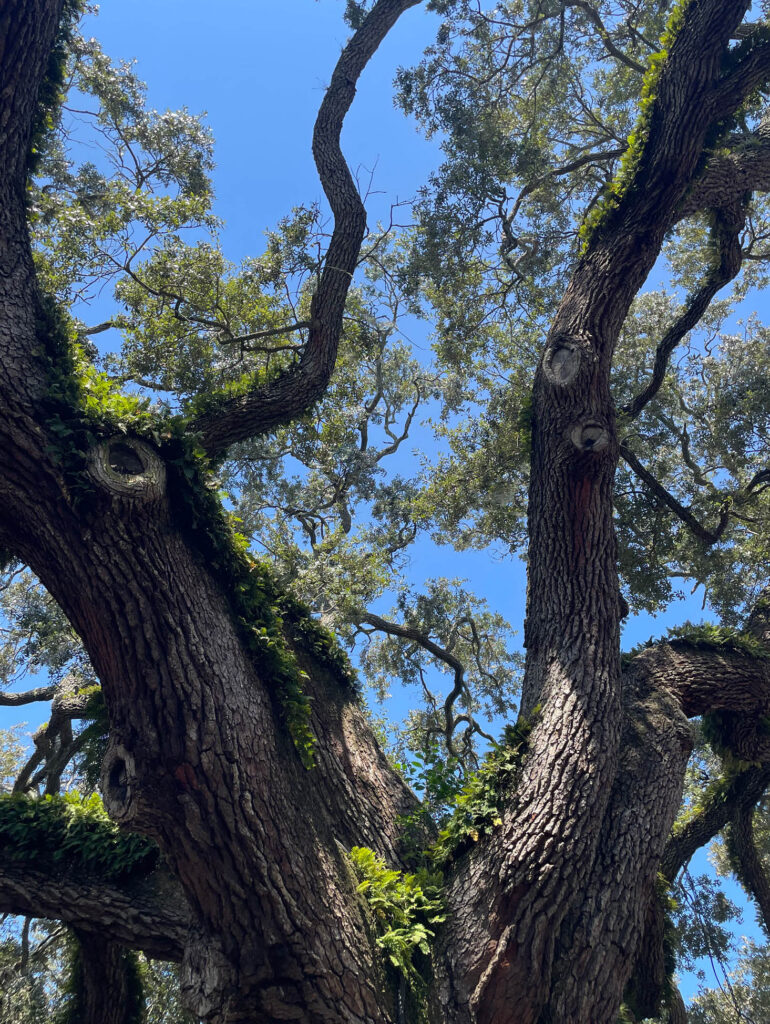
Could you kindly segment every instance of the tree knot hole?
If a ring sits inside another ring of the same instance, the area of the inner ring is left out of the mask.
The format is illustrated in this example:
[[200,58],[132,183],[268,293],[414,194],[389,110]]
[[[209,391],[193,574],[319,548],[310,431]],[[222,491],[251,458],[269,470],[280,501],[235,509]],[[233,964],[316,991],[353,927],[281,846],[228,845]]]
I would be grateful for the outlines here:
[[124,803],[128,792],[128,775],[125,761],[121,760],[116,760],[109,771],[108,783],[111,793],[114,797]]
[[607,448],[610,440],[608,430],[601,424],[595,421],[588,421],[581,423],[575,424],[570,431],[570,436],[573,443],[580,451],[594,453],[599,452]]
[[142,474],[145,470],[145,465],[137,449],[124,441],[114,441],[109,443],[108,458],[110,468],[115,472],[126,476]]
[[108,749],[102,766],[101,785],[105,807],[114,820],[125,821],[134,816],[133,783],[136,776],[134,759],[130,752],[121,746],[113,746]]
[[129,499],[133,502],[157,502],[164,496],[166,475],[165,464],[156,451],[144,441],[134,438],[118,436],[97,444],[89,456],[89,474],[93,481],[115,498]]
[[569,385],[577,376],[581,361],[580,340],[563,335],[558,337],[546,349],[543,364],[543,369],[546,377],[550,383],[562,387]]

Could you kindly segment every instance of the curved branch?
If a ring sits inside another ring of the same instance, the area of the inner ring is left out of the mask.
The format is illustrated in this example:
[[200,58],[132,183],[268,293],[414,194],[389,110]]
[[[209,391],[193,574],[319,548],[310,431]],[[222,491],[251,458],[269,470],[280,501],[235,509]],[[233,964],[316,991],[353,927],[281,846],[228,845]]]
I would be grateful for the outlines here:
[[636,418],[642,410],[657,394],[664,380],[670,355],[685,335],[697,325],[716,293],[739,273],[742,261],[740,235],[745,225],[746,215],[745,202],[742,198],[734,201],[729,207],[722,207],[714,211],[715,219],[711,232],[711,239],[717,248],[717,260],[703,284],[690,298],[685,309],[657,345],[651,380],[623,411],[632,419]]
[[148,956],[180,962],[191,923],[190,910],[175,879],[164,868],[156,868],[149,876],[120,883],[76,872],[53,875],[16,864],[11,865],[0,860],[0,912],[61,920],[85,933],[98,935],[109,934],[113,940],[125,946],[144,951]]
[[212,456],[221,455],[234,443],[266,432],[302,414],[322,395],[328,384],[335,364],[344,306],[366,229],[366,212],[340,147],[340,137],[343,121],[352,103],[360,74],[400,15],[422,0],[378,0],[343,50],[318,113],[313,136],[313,151],[320,179],[334,216],[335,224],[317,291],[311,304],[309,339],[298,363],[269,384],[256,387],[246,395],[225,398],[216,412],[206,412],[192,421],[191,429],[200,432],[202,446]]
[[729,52],[730,68],[718,83],[715,91],[713,108],[716,122],[733,113],[748,95],[767,82],[770,75],[770,37],[766,25],[760,25],[743,37],[738,46]]
[[646,71],[645,65],[637,61],[619,49],[614,43],[610,34],[598,13],[592,5],[584,0],[571,0],[567,5],[582,11],[594,26],[601,41],[608,53],[621,63],[630,69],[642,74]]
[[[443,708],[445,720],[444,735],[449,753],[458,757],[453,741],[454,729],[462,722],[467,722],[470,730],[493,742],[493,738],[484,732],[469,713],[455,717],[454,712],[454,704],[466,688],[464,665],[457,657],[434,641],[424,632],[416,628],[393,622],[370,612],[358,618],[359,624],[367,624],[389,635],[414,642],[434,657],[448,666],[454,672],[454,686],[444,701]],[[476,634],[475,625],[472,619],[466,617],[460,622],[470,622],[472,630]]]
[[762,796],[770,782],[770,764],[761,767],[753,766],[746,769],[732,779],[726,787],[716,785],[708,792],[701,808],[691,819],[676,829],[668,841],[661,862],[660,871],[668,881],[673,881],[681,869],[688,864],[695,852],[709,842],[730,822],[736,811],[737,806],[753,806]]
[[709,530],[698,521],[688,507],[684,506],[668,491],[659,482],[641,463],[637,457],[627,445],[620,444],[620,455],[626,463],[662,504],[671,510],[681,521],[685,523],[694,535],[708,545],[712,545],[718,542],[724,533],[729,519],[729,509],[725,506],[720,513],[719,521],[714,530]]
[[754,839],[753,820],[757,799],[748,798],[740,801],[730,824],[728,839],[728,848],[732,865],[740,881],[749,894],[754,898],[766,932],[770,935],[770,879]]
[[631,663],[635,671],[644,675],[653,686],[666,689],[678,699],[685,714],[691,718],[718,710],[744,716],[752,725],[757,726],[759,716],[767,713],[770,706],[770,660],[726,644],[708,644],[682,637],[674,637],[668,641],[655,644],[636,655]]

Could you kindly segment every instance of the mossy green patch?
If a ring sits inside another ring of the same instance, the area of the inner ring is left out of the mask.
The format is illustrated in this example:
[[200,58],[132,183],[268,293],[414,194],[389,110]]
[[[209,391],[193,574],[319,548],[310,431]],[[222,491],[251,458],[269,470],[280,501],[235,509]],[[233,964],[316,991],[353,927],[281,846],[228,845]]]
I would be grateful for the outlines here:
[[89,451],[100,441],[118,434],[137,436],[156,446],[167,467],[169,495],[176,514],[175,519],[227,595],[235,623],[262,676],[270,683],[304,766],[312,767],[315,741],[310,725],[310,703],[302,685],[307,676],[299,668],[287,641],[287,635],[306,645],[352,692],[358,692],[353,670],[332,634],[313,620],[308,609],[280,589],[267,565],[249,556],[247,539],[238,534],[212,481],[215,467],[201,448],[188,419],[136,395],[126,395],[91,365],[77,340],[71,322],[52,301],[44,301],[38,313],[38,331],[49,384],[45,411],[50,453],[59,464],[73,504],[85,515],[98,495],[86,470]]
[[653,116],[660,78],[671,48],[685,21],[687,13],[694,0],[678,0],[671,12],[665,29],[660,39],[660,50],[651,56],[643,79],[637,121],[627,140],[627,149],[623,155],[617,172],[608,186],[603,197],[594,206],[583,222],[579,234],[584,252],[593,239],[610,227],[622,201],[632,189],[642,164],[653,121]]
[[513,790],[529,745],[529,737],[539,714],[537,708],[529,719],[506,727],[502,742],[489,754],[479,771],[471,775],[456,799],[453,811],[440,830],[438,837],[426,853],[432,863],[441,868],[474,845],[481,837],[503,823],[501,816],[504,799]]
[[387,964],[406,984],[413,1010],[411,1019],[423,1020],[426,1016],[425,997],[425,976],[430,966],[430,944],[435,936],[436,929],[446,918],[440,875],[424,871],[412,874],[388,868],[384,861],[368,848],[354,847],[349,853],[360,882],[357,891],[364,896],[371,912],[377,933],[377,944]]
[[33,124],[27,159],[27,174],[33,174],[39,162],[41,152],[50,134],[56,127],[66,91],[66,67],[75,28],[85,9],[85,0],[64,0],[57,33],[48,57],[45,74],[38,88],[36,115]]
[[32,798],[19,794],[0,796],[0,853],[6,863],[32,866],[37,870],[54,874],[68,869],[82,876],[93,875],[107,881],[117,881],[138,873],[150,872],[159,859],[159,850],[153,842],[138,835],[124,832],[110,820],[98,795],[83,798],[79,793],[68,793],[63,795]]
[[680,626],[669,629],[667,636],[669,641],[676,644],[678,642],[693,647],[705,649],[732,651],[762,660],[770,658],[770,651],[763,642],[748,632],[709,623],[693,624],[688,622]]

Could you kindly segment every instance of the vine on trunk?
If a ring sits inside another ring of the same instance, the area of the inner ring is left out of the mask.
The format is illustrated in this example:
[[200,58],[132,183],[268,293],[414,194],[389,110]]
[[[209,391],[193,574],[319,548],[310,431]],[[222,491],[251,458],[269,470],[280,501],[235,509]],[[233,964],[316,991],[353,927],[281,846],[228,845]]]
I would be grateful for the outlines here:
[[179,522],[226,593],[237,629],[262,674],[273,680],[276,697],[302,763],[309,769],[314,765],[315,738],[310,727],[311,708],[303,686],[306,675],[299,667],[285,635],[310,645],[313,652],[356,697],[359,691],[351,665],[331,633],[312,619],[308,608],[280,590],[268,566],[249,555],[247,540],[235,530],[212,475],[216,466],[198,445],[196,435],[189,431],[189,416],[174,415],[167,407],[151,405],[148,399],[122,393],[107,376],[95,369],[76,340],[70,321],[52,300],[46,300],[38,314],[38,335],[43,342],[49,385],[46,401],[46,423],[51,439],[49,450],[59,464],[73,505],[86,515],[99,494],[87,472],[88,455],[99,442],[119,434],[141,438],[155,446],[167,466],[170,496]]

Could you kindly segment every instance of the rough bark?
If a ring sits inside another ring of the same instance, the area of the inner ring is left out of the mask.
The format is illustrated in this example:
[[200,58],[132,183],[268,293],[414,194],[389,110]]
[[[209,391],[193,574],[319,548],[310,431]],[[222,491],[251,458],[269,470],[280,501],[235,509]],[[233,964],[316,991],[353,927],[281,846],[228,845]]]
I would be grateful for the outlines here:
[[65,870],[57,875],[49,875],[30,867],[13,864],[0,867],[0,912],[60,920],[83,933],[106,936],[123,946],[142,951],[151,957],[180,963],[191,925],[190,911],[176,879],[166,871],[158,870],[148,877],[136,878],[119,883],[97,876],[84,878]]
[[[612,514],[612,488],[618,449],[608,375],[618,334],[632,299],[657,258],[665,231],[697,171],[709,125],[735,98],[735,82],[754,75],[759,57],[723,80],[721,63],[727,42],[746,11],[745,5],[712,2],[693,7],[671,47],[659,84],[648,136],[634,176],[616,207],[593,237],[570,282],[548,338],[535,381],[529,509],[529,565],[523,714],[539,713],[523,775],[500,830],[483,849],[459,866],[450,886],[450,921],[446,943],[456,987],[445,994],[446,1006],[460,1002],[480,1021],[571,1019],[558,987],[570,988],[571,1007],[597,1015],[581,1019],[612,1020],[612,1008],[596,1005],[595,978],[582,968],[581,949],[589,948],[588,926],[571,923],[592,912],[611,929],[611,909],[623,906],[637,935],[678,799],[667,795],[659,820],[653,812],[645,844],[650,860],[641,864],[633,841],[614,848],[619,862],[609,876],[602,871],[603,844],[623,831],[624,800],[614,798],[624,778],[623,713],[618,634],[620,611]],[[602,948],[602,969],[625,984],[634,951],[608,941]],[[675,735],[668,758],[678,749],[677,776],[681,785],[682,740],[669,717]],[[592,903],[594,876],[602,876],[602,912]],[[560,983],[560,959],[574,962],[569,983]]]
[[[226,1024],[283,1020],[385,1024],[399,1015],[343,849],[365,844],[396,864],[400,815],[415,803],[383,757],[351,692],[301,640],[293,651],[307,675],[318,761],[310,773],[303,767],[285,726],[270,667],[247,649],[228,587],[189,528],[165,454],[138,438],[99,438],[81,469],[89,501],[80,501],[52,450],[46,427],[50,321],[38,294],[24,222],[24,164],[39,82],[61,6],[53,0],[9,0],[0,18],[0,535],[37,573],[82,637],[102,684],[110,721],[110,745],[103,771],[106,806],[118,821],[157,840],[185,901],[150,907],[135,894],[112,890],[110,933],[115,942],[146,949],[150,930],[183,964],[185,997],[201,1017]],[[686,718],[718,707],[733,718],[738,749],[770,761],[767,739],[750,721],[769,704],[766,662],[738,653],[708,654],[681,643],[644,653],[622,677],[612,491],[619,450],[609,385],[613,349],[631,302],[657,258],[666,229],[681,215],[691,186],[706,181],[701,165],[708,130],[769,74],[770,50],[762,41],[723,69],[725,51],[747,8],[734,0],[704,0],[691,6],[662,70],[649,133],[629,185],[582,255],[549,334],[535,382],[524,715],[535,719],[527,757],[498,827],[450,867],[447,886],[449,917],[437,947],[434,1016],[450,1024],[612,1023],[638,949],[657,871],[679,802],[691,740]],[[344,52],[319,116],[313,148],[336,220],[304,355],[296,371],[196,422],[212,455],[303,410],[322,392],[333,366],[343,304],[364,229],[364,212],[339,150],[339,131],[362,67],[395,19],[418,0],[380,0]],[[63,917],[90,935],[105,930],[104,914],[93,907],[92,890],[25,874],[0,878],[0,906]]]
[[756,801],[745,800],[738,804],[729,829],[728,843],[736,873],[747,891],[754,899],[760,919],[767,934],[770,935],[770,877],[754,839],[753,822]]
[[75,1018],[82,1024],[134,1024],[141,1019],[142,996],[136,965],[123,948],[115,943],[90,933],[75,931],[76,946],[73,984],[76,990],[76,1001]]

